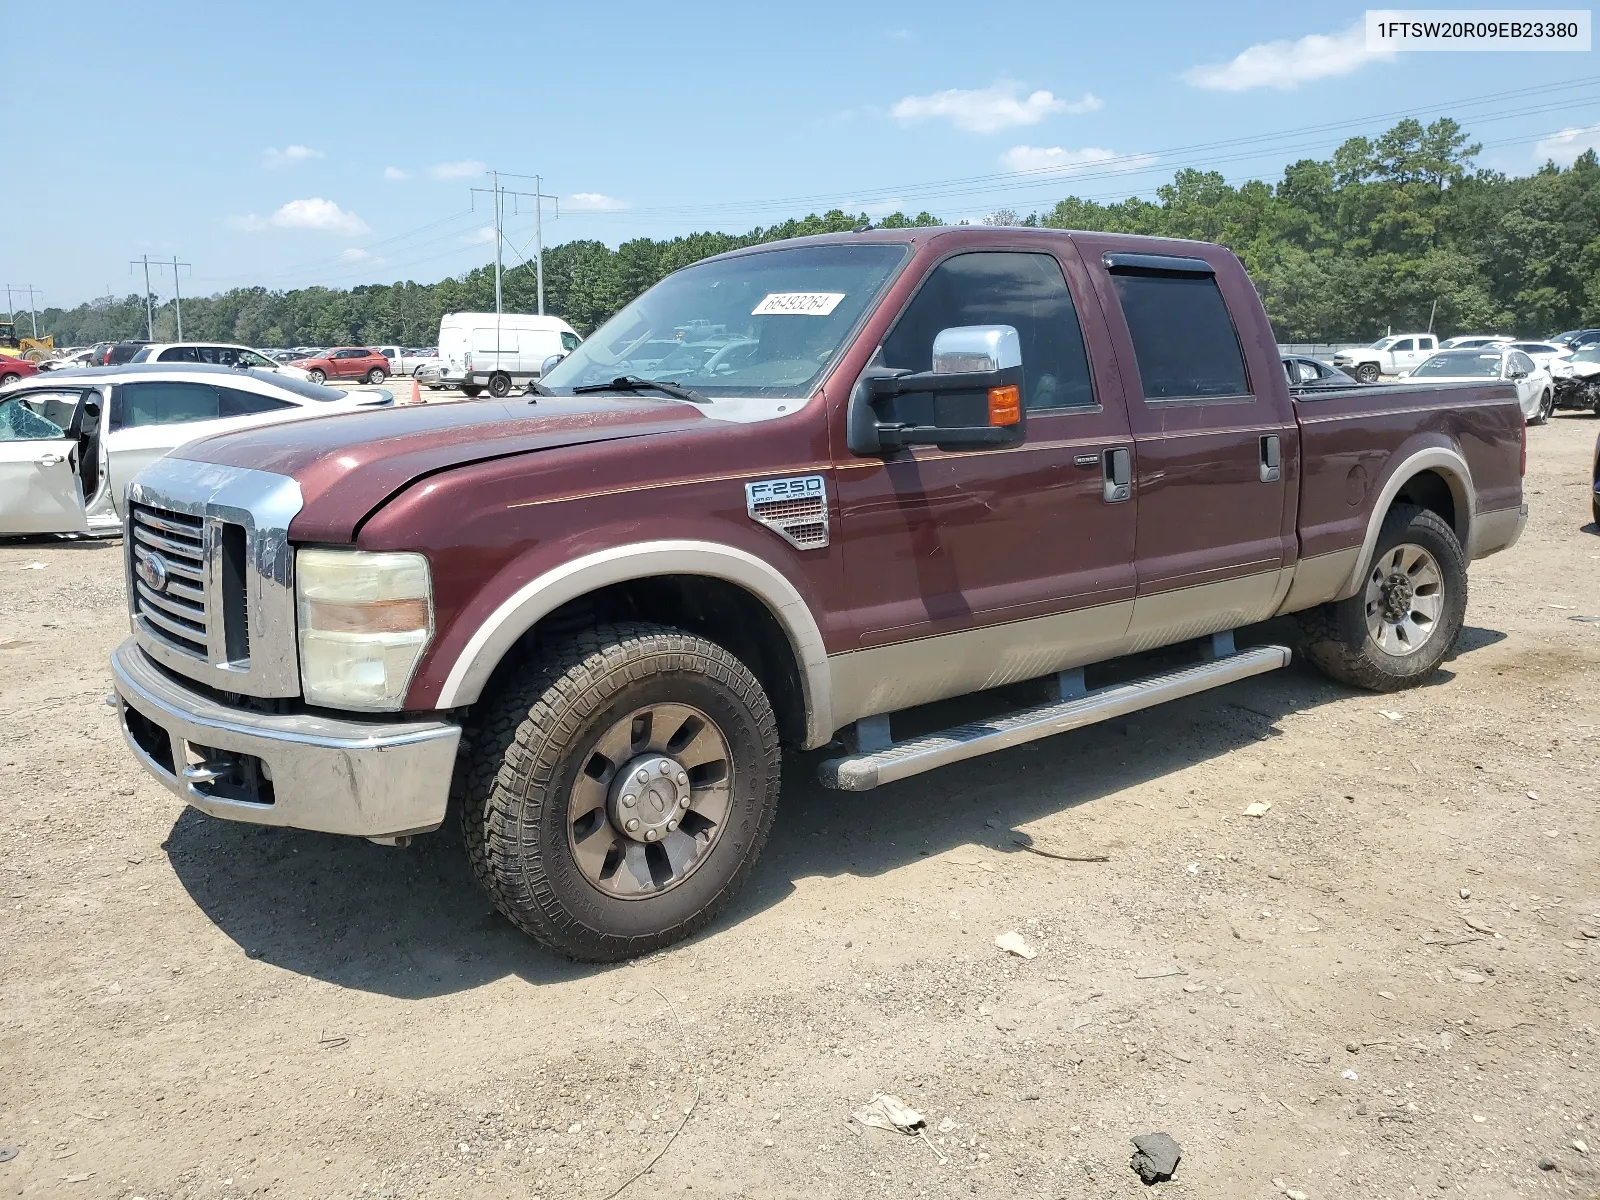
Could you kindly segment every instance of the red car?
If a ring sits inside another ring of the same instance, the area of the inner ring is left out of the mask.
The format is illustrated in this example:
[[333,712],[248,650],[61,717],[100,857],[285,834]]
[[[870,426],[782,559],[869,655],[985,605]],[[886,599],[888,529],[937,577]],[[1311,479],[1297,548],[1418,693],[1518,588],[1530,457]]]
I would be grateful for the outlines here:
[[306,370],[311,382],[319,384],[330,378],[361,379],[370,385],[382,382],[390,373],[390,361],[375,349],[355,347],[332,348],[317,357],[294,361],[291,365]]
[[35,363],[25,359],[6,356],[0,356],[0,388],[7,387],[23,378],[40,373],[40,367]]

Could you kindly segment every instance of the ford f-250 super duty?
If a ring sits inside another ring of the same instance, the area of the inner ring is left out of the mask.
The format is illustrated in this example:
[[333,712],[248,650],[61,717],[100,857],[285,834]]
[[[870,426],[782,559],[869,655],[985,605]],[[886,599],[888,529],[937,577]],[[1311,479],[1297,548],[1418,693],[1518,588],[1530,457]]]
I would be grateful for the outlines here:
[[[617,959],[667,944],[703,926],[749,874],[774,818],[781,747],[836,749],[820,765],[824,784],[856,791],[1282,666],[1287,646],[1234,644],[1232,630],[1280,614],[1299,614],[1308,659],[1337,680],[1384,691],[1426,678],[1459,636],[1470,560],[1511,546],[1523,528],[1523,420],[1509,385],[1393,386],[1289,395],[1271,328],[1244,269],[1225,248],[1192,242],[1025,229],[958,228],[867,232],[758,246],[685,267],[639,297],[544,376],[538,395],[329,417],[200,440],[154,465],[130,485],[126,572],[133,633],[112,659],[127,741],[146,768],[191,805],[218,817],[399,841],[440,826],[455,796],[473,871],[506,917],[550,947],[587,960]],[[909,737],[905,709],[1033,680],[1034,702],[938,732]]]

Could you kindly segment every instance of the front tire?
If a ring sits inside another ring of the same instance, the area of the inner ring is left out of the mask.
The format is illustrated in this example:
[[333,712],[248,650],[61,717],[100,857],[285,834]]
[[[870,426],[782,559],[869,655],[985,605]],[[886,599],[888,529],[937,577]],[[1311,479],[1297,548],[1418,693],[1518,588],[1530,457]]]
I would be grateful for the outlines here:
[[1378,365],[1373,363],[1364,363],[1357,366],[1354,373],[1357,380],[1364,384],[1371,384],[1378,380],[1380,373]]
[[639,623],[589,629],[555,644],[492,704],[469,764],[463,814],[474,869],[502,914],[541,943],[574,959],[614,962],[665,947],[702,929],[745,882],[766,840],[775,811],[781,773],[775,718],[763,689],[745,665],[720,646],[673,627]]
[[307,378],[309,382],[318,385],[324,384],[326,378],[325,372],[320,369],[313,368],[307,371]]
[[1467,599],[1466,558],[1452,528],[1435,513],[1407,504],[1396,504],[1385,517],[1371,561],[1355,595],[1299,614],[1305,656],[1323,673],[1334,680],[1371,691],[1388,692],[1415,686],[1432,674],[1460,636]]

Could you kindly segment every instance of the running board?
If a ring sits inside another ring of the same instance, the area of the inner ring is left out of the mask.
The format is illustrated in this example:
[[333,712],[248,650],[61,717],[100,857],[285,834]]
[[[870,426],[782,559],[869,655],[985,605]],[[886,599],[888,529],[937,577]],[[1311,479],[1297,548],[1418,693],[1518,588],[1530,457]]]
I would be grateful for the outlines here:
[[1247,649],[1192,667],[1100,689],[1081,696],[1034,707],[989,720],[973,722],[890,745],[882,749],[824,761],[818,770],[822,786],[856,793],[957,762],[1114,718],[1288,665],[1292,654],[1286,646],[1268,645]]

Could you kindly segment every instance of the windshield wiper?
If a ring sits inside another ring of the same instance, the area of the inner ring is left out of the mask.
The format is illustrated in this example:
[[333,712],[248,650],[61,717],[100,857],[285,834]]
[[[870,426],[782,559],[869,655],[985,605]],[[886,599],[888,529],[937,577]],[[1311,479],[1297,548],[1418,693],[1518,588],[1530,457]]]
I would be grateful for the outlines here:
[[610,391],[634,392],[654,390],[673,397],[699,404],[709,403],[706,397],[688,388],[669,381],[649,380],[630,375],[617,377],[607,383],[576,386],[571,389],[574,395]]

